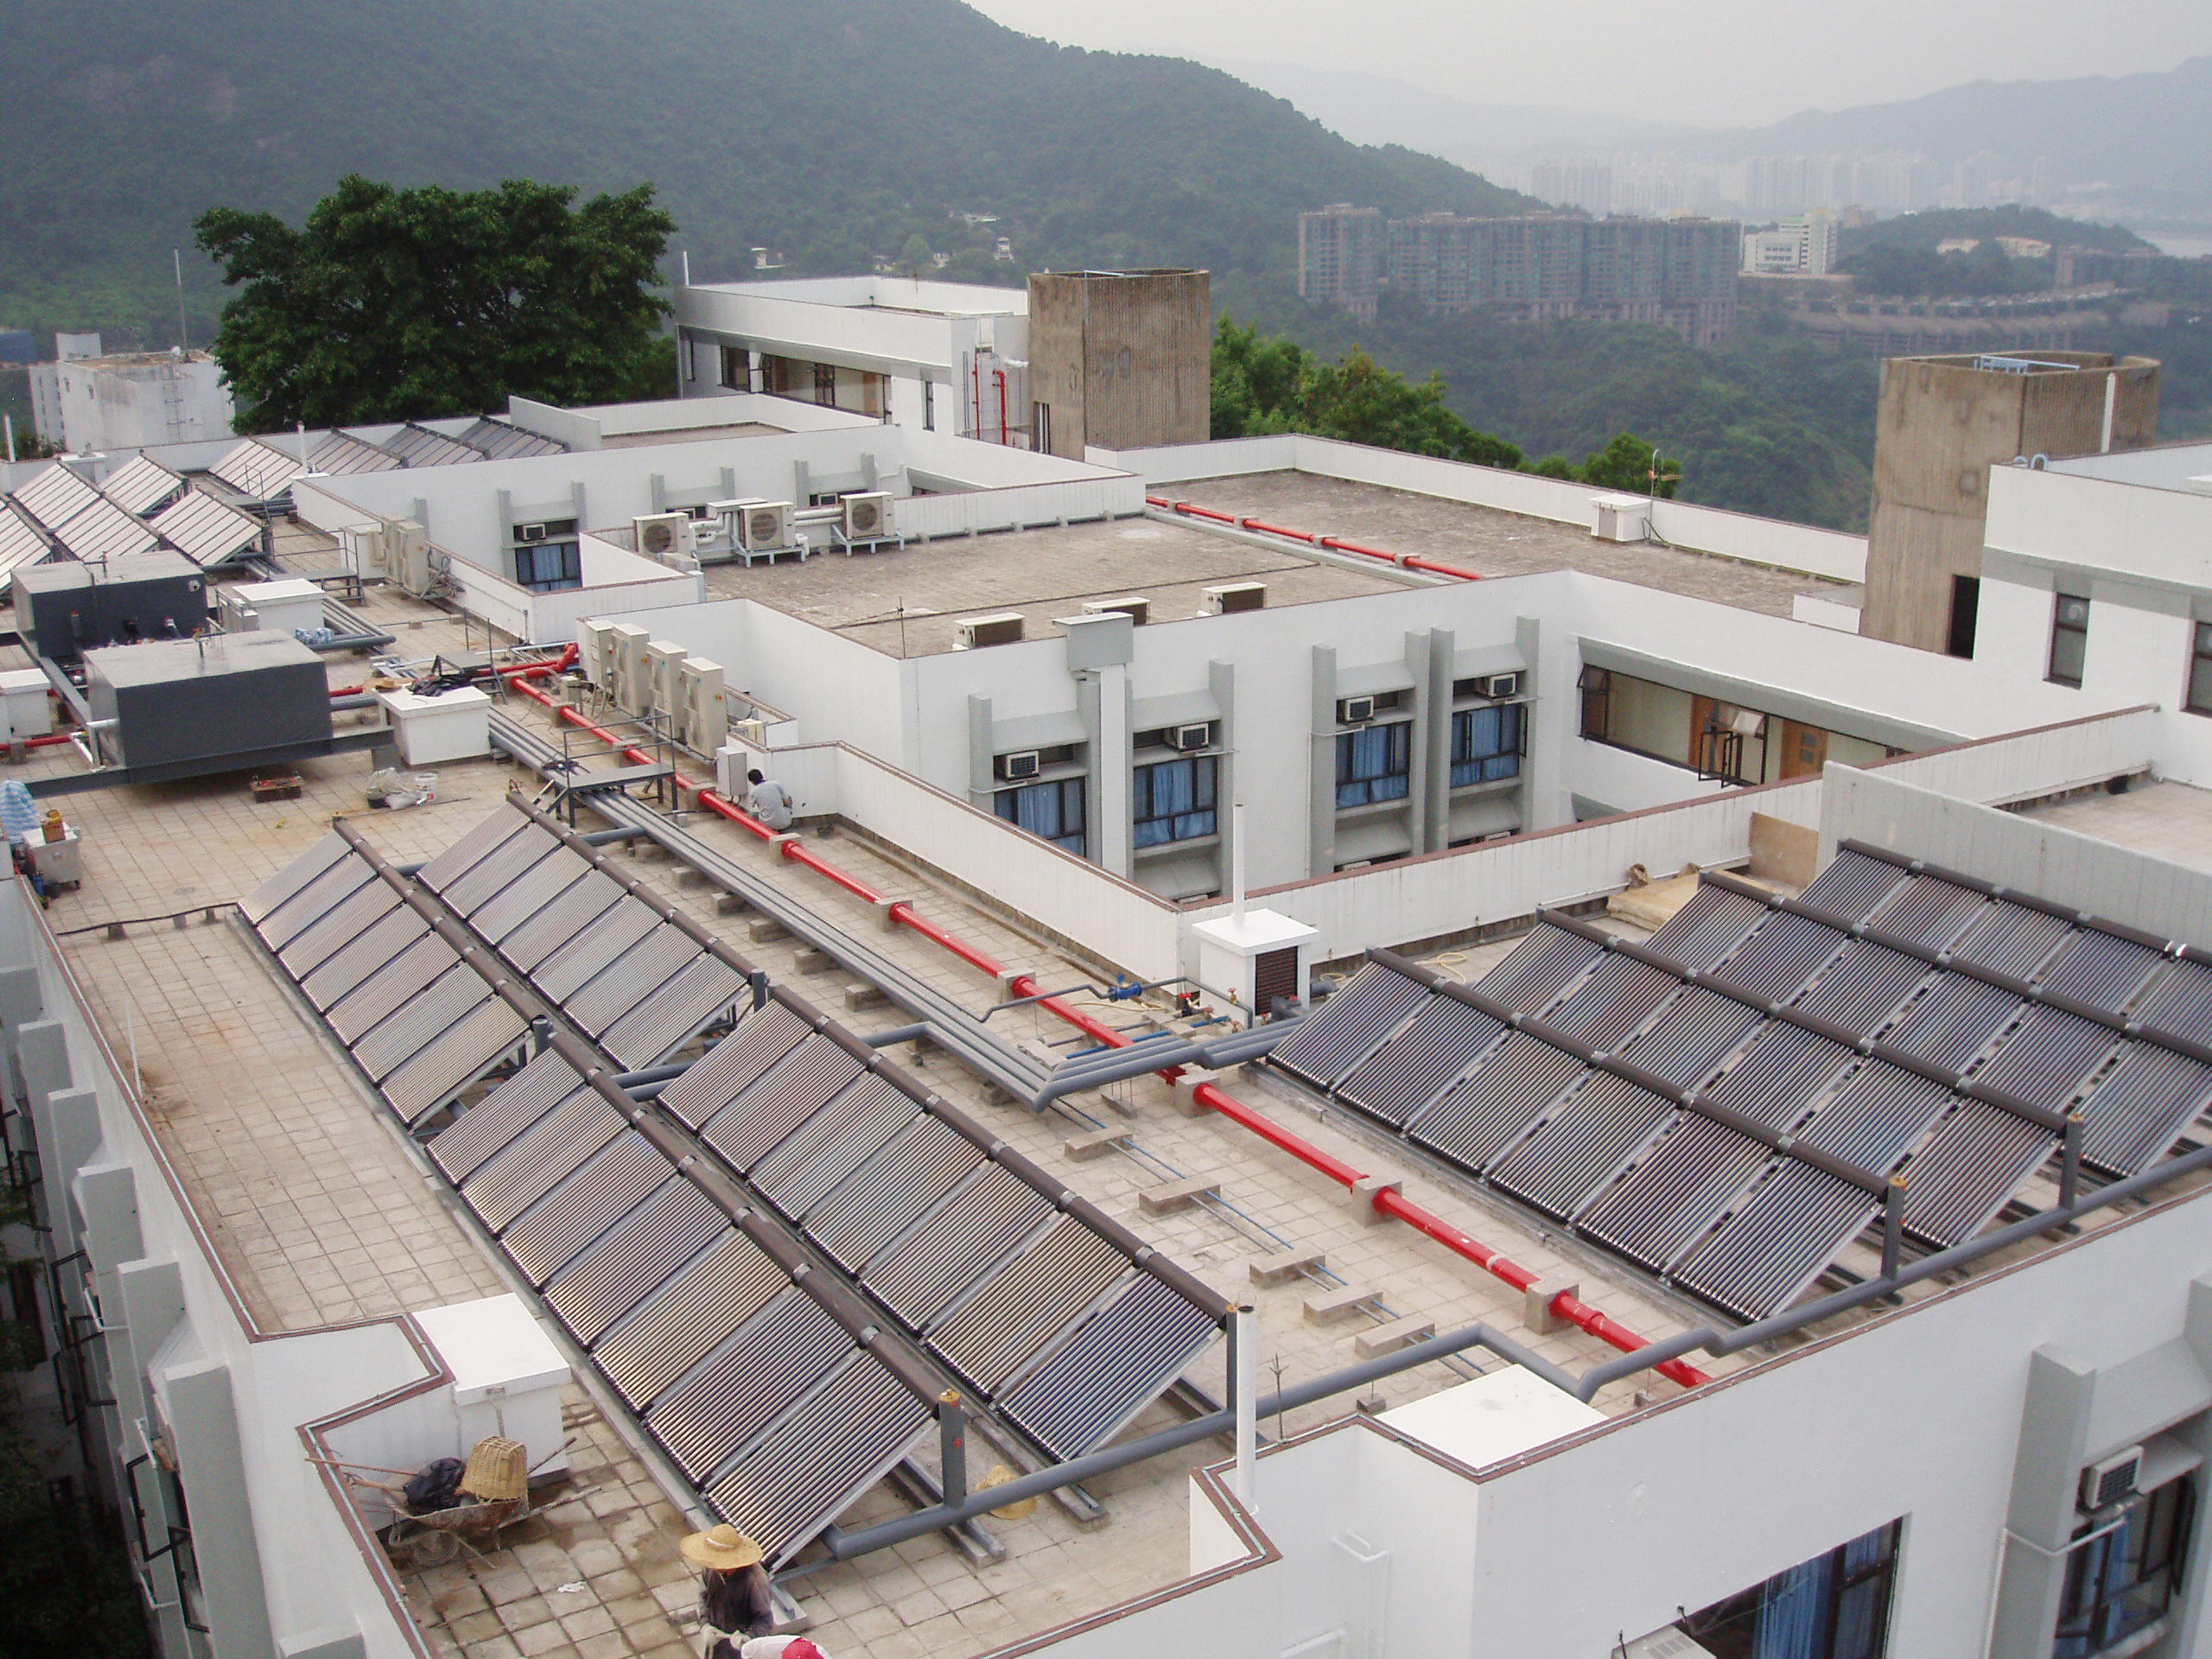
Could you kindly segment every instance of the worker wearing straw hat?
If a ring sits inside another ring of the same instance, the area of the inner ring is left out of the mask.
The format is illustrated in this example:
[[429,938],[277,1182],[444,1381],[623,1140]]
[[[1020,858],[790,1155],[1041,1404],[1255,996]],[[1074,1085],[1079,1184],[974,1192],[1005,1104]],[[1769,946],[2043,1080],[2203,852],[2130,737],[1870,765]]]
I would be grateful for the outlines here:
[[725,1522],[685,1537],[678,1546],[683,1557],[702,1569],[700,1618],[712,1630],[750,1638],[770,1635],[776,1623],[760,1546]]

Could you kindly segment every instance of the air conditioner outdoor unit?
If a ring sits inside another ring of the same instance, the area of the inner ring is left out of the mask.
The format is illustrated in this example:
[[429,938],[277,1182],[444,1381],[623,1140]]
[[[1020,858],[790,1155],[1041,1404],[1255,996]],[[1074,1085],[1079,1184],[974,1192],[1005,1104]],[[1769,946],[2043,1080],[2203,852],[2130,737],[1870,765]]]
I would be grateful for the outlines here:
[[721,746],[729,727],[722,667],[710,661],[687,656],[676,664],[678,694],[676,702],[677,737],[684,746],[697,753],[711,754]]
[[1629,1642],[1618,1650],[1620,1659],[1713,1659],[1712,1651],[1675,1625],[1669,1625]]
[[1040,766],[1040,756],[1037,750],[1008,753],[999,758],[999,768],[1001,777],[1010,780],[1031,779],[1037,776]]
[[1265,608],[1267,589],[1264,583],[1243,582],[1207,588],[1203,590],[1203,601],[1205,613],[1227,614]]
[[612,631],[613,659],[611,673],[601,687],[618,707],[639,712],[650,706],[650,672],[645,653],[649,639],[648,630],[636,625],[619,623]]
[[1349,697],[1338,700],[1338,715],[1339,723],[1346,725],[1363,725],[1372,721],[1375,712],[1376,699],[1372,696]]
[[754,553],[783,550],[793,545],[792,505],[787,502],[758,502],[748,505],[743,511],[740,522],[741,542],[743,550]]
[[689,514],[677,511],[633,517],[636,551],[645,556],[663,560],[690,554],[691,548],[691,522]]
[[348,573],[365,578],[384,576],[389,573],[385,527],[381,523],[344,527],[338,532],[345,566]]
[[423,597],[429,594],[433,581],[428,542],[423,525],[410,518],[388,522],[385,533],[387,575],[408,592]]
[[887,492],[845,494],[839,499],[842,512],[841,529],[846,541],[877,540],[893,535],[893,498]]
[[1178,726],[1172,733],[1173,747],[1185,752],[1203,749],[1208,746],[1211,734],[1211,723],[1201,722]]
[[2133,1496],[2138,1489],[2144,1458],[2144,1448],[2139,1445],[2087,1466],[2081,1474],[2079,1507],[2085,1511],[2099,1511]]
[[1024,637],[1024,618],[1021,613],[1002,613],[961,620],[957,624],[957,649],[973,649],[1020,642]]
[[1144,595],[1128,595],[1116,598],[1084,601],[1082,610],[1086,614],[1122,613],[1131,617],[1135,626],[1145,626],[1148,620],[1149,600]]
[[634,706],[639,711],[674,717],[680,704],[677,666],[689,653],[685,646],[670,640],[649,640],[645,652],[647,680],[644,696]]
[[1516,671],[1491,675],[1485,677],[1483,683],[1483,695],[1490,699],[1499,700],[1518,696],[1521,687],[1521,674]]
[[758,718],[748,718],[732,722],[729,728],[730,735],[741,742],[756,749],[766,750],[767,721]]
[[547,525],[542,522],[516,525],[515,530],[517,542],[525,543],[536,543],[544,540],[547,536]]
[[608,621],[588,619],[582,623],[579,632],[580,662],[586,680],[594,685],[606,689],[613,661],[613,634],[617,625]]

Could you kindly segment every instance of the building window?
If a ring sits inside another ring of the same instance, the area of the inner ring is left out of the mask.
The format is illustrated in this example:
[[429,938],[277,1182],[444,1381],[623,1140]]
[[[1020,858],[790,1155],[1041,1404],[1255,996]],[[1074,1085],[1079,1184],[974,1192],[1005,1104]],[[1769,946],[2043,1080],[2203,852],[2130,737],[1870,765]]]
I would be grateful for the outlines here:
[[726,388],[741,391],[751,391],[751,379],[749,353],[747,348],[737,346],[724,346],[721,351],[721,383]]
[[575,541],[544,541],[515,547],[516,582],[532,591],[543,592],[582,587],[580,543]]
[[1611,683],[1609,671],[1599,668],[1585,667],[1578,682],[1580,696],[1580,736],[1588,740],[1606,741],[1609,734]]
[[1972,658],[1974,655],[1978,615],[1980,581],[1976,576],[1955,575],[1946,652],[1957,658]]
[[1340,810],[1402,799],[1408,794],[1411,722],[1398,721],[1340,734],[1337,740],[1337,805]]
[[2193,625],[2193,646],[2187,687],[2186,707],[2192,712],[2212,715],[2212,623],[2197,622]]
[[2088,598],[2060,594],[2056,596],[2048,676],[2051,681],[2075,687],[2082,685],[2090,606]]
[[1217,832],[1217,758],[1208,754],[1136,767],[1134,776],[1134,847],[1140,849],[1211,836]]
[[811,365],[814,400],[817,404],[827,406],[836,406],[837,400],[837,371],[835,365],[816,363]]
[[934,383],[925,378],[922,382],[924,423],[925,430],[934,430]]
[[1032,402],[1032,449],[1039,454],[1051,453],[1052,445],[1052,418],[1050,405],[1043,402]]
[[994,799],[995,815],[1027,832],[1054,843],[1082,857],[1085,853],[1084,797],[1084,780],[1078,777],[996,791]]
[[1452,789],[1516,777],[1522,747],[1524,709],[1518,704],[1505,704],[1458,712],[1452,715],[1450,785]]
[[1687,1616],[1678,1626],[1718,1659],[1880,1659],[1885,1652],[1901,1523],[1894,1522],[1773,1577],[1758,1586]]
[[[2164,1617],[2179,1579],[2193,1517],[2193,1484],[2185,1476],[2140,1497],[2111,1529],[2079,1545],[2069,1553],[2052,1659],[2081,1659],[2107,1651]],[[2082,1531],[2092,1534],[2110,1522],[2083,1522]]]

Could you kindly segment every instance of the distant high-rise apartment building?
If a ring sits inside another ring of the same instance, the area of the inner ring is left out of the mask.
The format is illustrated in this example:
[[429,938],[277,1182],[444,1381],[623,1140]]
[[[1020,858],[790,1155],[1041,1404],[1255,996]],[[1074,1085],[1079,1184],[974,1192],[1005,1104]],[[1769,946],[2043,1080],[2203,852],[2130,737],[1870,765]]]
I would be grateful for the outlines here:
[[1378,281],[1382,272],[1384,226],[1381,210],[1338,202],[1317,212],[1300,213],[1299,224],[1299,292],[1308,302],[1340,305],[1363,320],[1373,320],[1376,311]]
[[1742,273],[1747,276],[1827,276],[1834,270],[1837,248],[1837,226],[1834,218],[1824,209],[1783,218],[1774,229],[1745,233],[1742,244]]
[[1609,158],[1599,156],[1540,160],[1531,167],[1529,193],[1546,201],[1602,216],[1614,207],[1614,165]]
[[1436,314],[1483,309],[1516,321],[1586,320],[1649,322],[1671,327],[1699,344],[1725,337],[1734,321],[1739,226],[1732,221],[1621,218],[1594,220],[1560,214],[1474,219],[1441,213],[1389,223],[1389,274],[1393,292],[1407,294]]

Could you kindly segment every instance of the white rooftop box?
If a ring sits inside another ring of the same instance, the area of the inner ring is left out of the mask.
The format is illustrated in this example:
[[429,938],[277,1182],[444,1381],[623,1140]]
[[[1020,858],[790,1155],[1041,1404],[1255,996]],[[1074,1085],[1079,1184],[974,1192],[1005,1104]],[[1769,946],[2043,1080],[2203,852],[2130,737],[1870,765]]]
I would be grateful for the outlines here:
[[1592,533],[1596,538],[1619,543],[1640,543],[1649,539],[1651,503],[1649,499],[1630,496],[1603,496],[1591,498],[1595,515]]
[[405,691],[384,691],[376,694],[392,727],[403,763],[410,768],[486,755],[490,751],[488,724],[491,700],[486,692],[463,686],[431,697]]
[[486,1436],[500,1435],[523,1443],[533,1478],[566,1470],[561,1392],[571,1373],[561,1353],[518,1297],[512,1294],[419,1312],[413,1316],[449,1372],[459,1420],[455,1455],[466,1457],[470,1447]]

